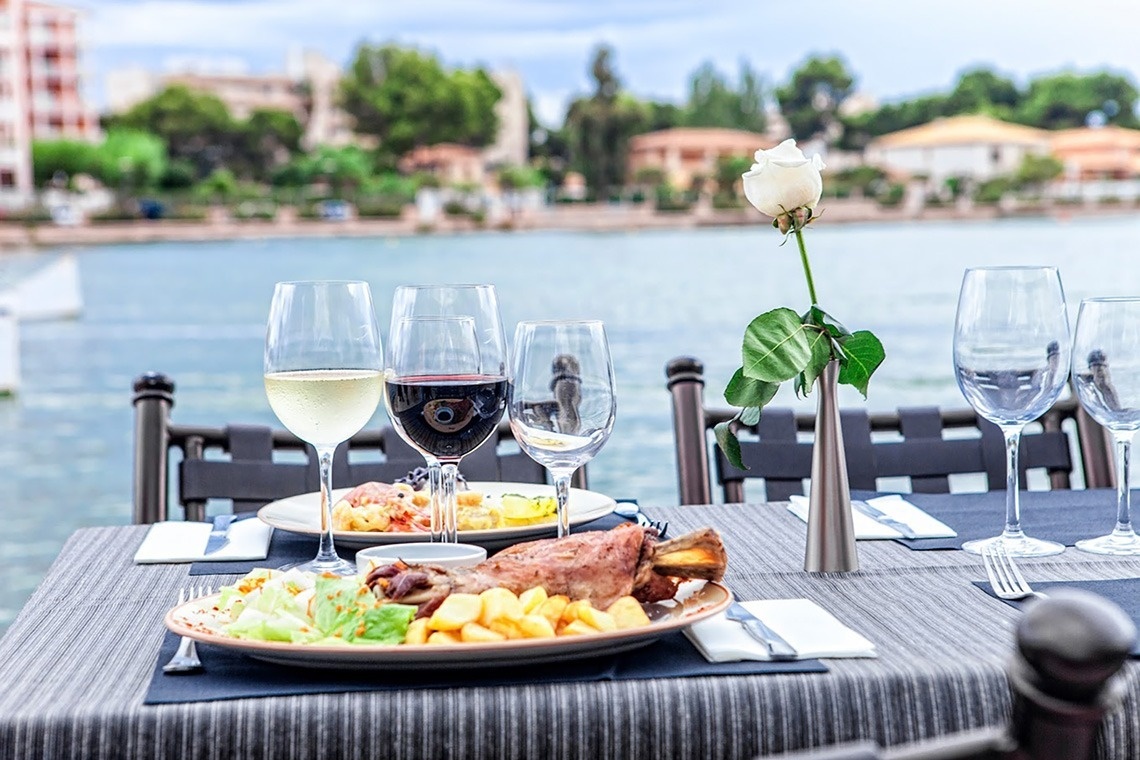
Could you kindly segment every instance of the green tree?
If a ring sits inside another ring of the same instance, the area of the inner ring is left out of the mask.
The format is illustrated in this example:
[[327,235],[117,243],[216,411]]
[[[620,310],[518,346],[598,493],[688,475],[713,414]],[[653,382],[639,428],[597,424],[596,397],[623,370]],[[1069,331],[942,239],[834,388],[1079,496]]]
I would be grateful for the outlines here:
[[398,158],[417,146],[451,142],[474,146],[488,145],[494,138],[499,124],[494,108],[502,93],[483,69],[446,71],[435,56],[390,45],[378,47],[361,43],[341,84],[343,108],[354,118],[357,132],[377,137],[379,143],[378,154],[384,164],[393,165]]
[[295,116],[287,111],[272,109],[257,109],[252,112],[249,117],[241,126],[240,160],[246,164],[251,175],[262,179],[269,177],[275,168],[286,163],[299,151],[303,128]]
[[45,186],[59,175],[73,177],[78,174],[91,174],[98,161],[98,146],[88,142],[72,140],[37,140],[32,143],[32,160],[34,181],[37,186]]
[[723,74],[717,70],[712,62],[705,62],[690,76],[688,100],[684,110],[684,120],[687,125],[701,127],[721,127],[761,132],[767,127],[762,80],[746,62],[741,62],[738,87],[734,88]]
[[613,49],[603,44],[595,50],[591,70],[595,83],[595,89],[592,97],[575,99],[568,110],[566,124],[573,165],[585,178],[587,186],[596,198],[608,198],[624,184],[630,136],[644,130],[649,114],[644,104],[621,92],[621,83],[612,65]]
[[1040,189],[1050,181],[1060,176],[1064,170],[1064,166],[1062,162],[1053,156],[1049,155],[1040,156],[1027,153],[1013,178],[1014,185],[1020,188]]
[[223,101],[211,94],[196,91],[181,85],[172,85],[149,99],[139,103],[123,114],[110,117],[107,123],[108,129],[123,128],[149,132],[159,137],[166,143],[171,158],[188,160],[194,164],[198,177],[204,177],[233,158],[239,137],[239,131]]
[[1085,125],[1094,113],[1105,122],[1130,127],[1136,126],[1135,108],[1138,94],[1136,88],[1129,76],[1102,71],[1086,75],[1067,72],[1040,77],[1032,80],[1016,114],[1017,121],[1046,129],[1072,128]]
[[838,110],[841,104],[852,92],[855,82],[844,61],[838,56],[824,57],[812,56],[797,68],[786,85],[777,88],[775,92],[782,114],[787,121],[794,137],[798,140],[806,140],[825,135],[839,125]]
[[737,184],[741,181],[741,176],[751,168],[753,158],[744,156],[722,156],[717,162],[714,178],[717,184],[718,192],[726,196],[730,195],[735,196]]
[[168,166],[167,147],[161,138],[148,132],[120,128],[109,131],[104,141],[97,150],[97,161],[92,173],[106,186],[128,190],[152,189],[158,186]]
[[947,96],[942,109],[944,116],[967,113],[990,112],[999,117],[1008,118],[1017,107],[1021,99],[1021,93],[1013,81],[986,68],[975,68],[962,73],[953,91]]

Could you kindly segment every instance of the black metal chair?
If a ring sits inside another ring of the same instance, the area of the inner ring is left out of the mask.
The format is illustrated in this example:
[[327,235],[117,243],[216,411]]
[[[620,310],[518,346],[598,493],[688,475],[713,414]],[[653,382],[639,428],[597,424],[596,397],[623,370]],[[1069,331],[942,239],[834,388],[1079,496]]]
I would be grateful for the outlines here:
[[790,760],[1091,760],[1095,753],[1098,733],[1105,715],[1121,706],[1124,689],[1123,676],[1118,674],[1136,642],[1136,627],[1126,613],[1107,599],[1082,591],[1061,590],[1028,608],[1017,627],[1015,648],[1007,669],[1013,693],[1011,717],[1007,726],[966,732],[931,741],[881,750],[871,741],[779,756]]
[[[172,450],[182,453],[177,466],[177,497],[187,520],[204,520],[208,499],[232,500],[234,512],[251,512],[273,500],[320,489],[316,450],[289,432],[264,426],[240,425],[213,427],[171,424],[170,411],[174,403],[174,382],[163,374],[145,373],[134,381],[135,432],[133,522],[148,523],[169,518],[168,498]],[[372,480],[391,481],[424,464],[424,459],[390,428],[362,431],[337,449],[333,464],[333,480],[337,487],[355,485]],[[459,470],[467,480],[545,483],[546,469],[520,451],[500,451],[499,444],[514,440],[505,421],[490,440],[462,460]],[[574,486],[586,488],[585,467],[575,474]],[[352,454],[371,453],[369,461],[354,461]]]
[[[734,418],[736,410],[706,408],[703,396],[703,363],[692,357],[678,357],[666,364],[667,387],[671,394],[681,504],[711,503],[713,475],[726,503],[744,502],[744,480],[754,478],[763,479],[768,501],[786,500],[790,494],[802,493],[803,480],[811,476],[812,444],[798,437],[814,429],[814,415],[766,407],[757,426],[740,428],[742,459],[748,469],[734,468],[710,434],[716,424]],[[877,490],[877,478],[907,477],[914,492],[949,493],[951,475],[976,473],[985,475],[988,489],[1006,488],[1005,444],[999,428],[969,410],[940,410],[935,407],[903,408],[893,413],[869,413],[863,409],[844,409],[841,414],[850,488],[870,491]],[[1072,398],[1056,404],[1040,421],[1042,431],[1023,434],[1019,460],[1023,486],[1028,470],[1042,468],[1048,473],[1051,488],[1069,488],[1074,465],[1069,433],[1061,427],[1066,420],[1075,419],[1080,461],[1087,488],[1113,485],[1109,437]],[[963,436],[944,436],[946,430],[972,431]],[[875,434],[894,433],[885,440],[876,440]]]

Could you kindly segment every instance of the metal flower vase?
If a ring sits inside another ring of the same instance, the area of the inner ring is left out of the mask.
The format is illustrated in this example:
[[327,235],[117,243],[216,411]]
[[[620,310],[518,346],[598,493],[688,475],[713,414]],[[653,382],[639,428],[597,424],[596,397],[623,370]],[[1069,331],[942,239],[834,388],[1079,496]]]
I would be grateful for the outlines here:
[[859,568],[838,398],[839,363],[833,359],[819,376],[817,384],[818,402],[815,430],[804,569],[808,572],[854,572]]

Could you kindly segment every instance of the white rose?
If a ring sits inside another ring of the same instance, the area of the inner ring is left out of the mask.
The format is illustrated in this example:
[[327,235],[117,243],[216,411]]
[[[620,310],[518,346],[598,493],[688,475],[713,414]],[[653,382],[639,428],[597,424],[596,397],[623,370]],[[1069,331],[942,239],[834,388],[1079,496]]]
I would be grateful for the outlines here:
[[742,177],[746,197],[755,208],[768,216],[776,217],[799,208],[814,209],[822,194],[822,181],[821,172],[825,165],[817,153],[809,161],[796,145],[794,139],[789,139],[770,150],[757,150],[754,159],[756,163]]

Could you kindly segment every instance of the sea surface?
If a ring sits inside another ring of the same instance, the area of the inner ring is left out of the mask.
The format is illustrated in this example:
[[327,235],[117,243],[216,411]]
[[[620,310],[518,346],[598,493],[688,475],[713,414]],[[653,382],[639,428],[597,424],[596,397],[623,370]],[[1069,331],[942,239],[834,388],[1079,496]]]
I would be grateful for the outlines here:
[[[764,224],[723,229],[613,233],[534,232],[372,239],[345,238],[116,245],[76,249],[85,308],[79,320],[21,325],[22,390],[0,403],[0,632],[7,627],[73,531],[80,527],[128,523],[131,515],[132,379],[149,369],[167,373],[177,385],[173,419],[180,423],[275,422],[261,383],[265,321],[273,286],[278,280],[359,278],[371,282],[382,329],[386,334],[391,293],[399,283],[493,282],[499,290],[508,337],[517,321],[530,318],[601,318],[607,325],[619,388],[619,412],[612,438],[589,469],[591,488],[651,505],[677,503],[669,398],[663,368],[672,357],[691,354],[706,363],[706,399],[720,402],[724,385],[737,366],[744,327],[759,313],[781,305],[804,311],[809,301],[796,247]],[[882,410],[905,404],[964,405],[951,369],[951,339],[957,293],[964,268],[978,265],[1051,264],[1060,267],[1073,319],[1082,296],[1140,294],[1140,216],[1065,220],[1038,219],[991,222],[828,225],[825,216],[806,233],[820,304],[850,329],[872,329],[886,346],[887,360],[872,381],[866,402],[851,390],[842,401]],[[0,254],[0,275],[32,270],[60,256],[61,250]],[[777,403],[813,408],[784,389]]]

